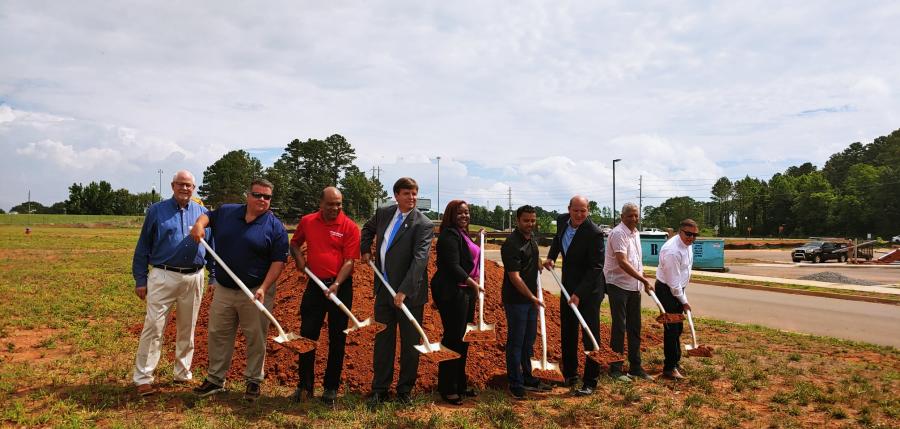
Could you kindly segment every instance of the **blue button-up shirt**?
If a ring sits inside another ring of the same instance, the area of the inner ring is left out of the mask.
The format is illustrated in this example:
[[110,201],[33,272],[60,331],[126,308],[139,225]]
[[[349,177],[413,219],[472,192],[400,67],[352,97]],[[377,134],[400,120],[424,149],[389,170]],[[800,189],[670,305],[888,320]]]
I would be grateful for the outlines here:
[[206,209],[192,200],[183,210],[173,198],[152,205],[146,214],[141,232],[134,253],[132,271],[136,287],[143,287],[147,286],[148,265],[165,265],[182,268],[198,267],[204,265],[205,259],[205,249],[201,247],[191,238],[189,234],[192,227],[201,214],[207,213]]
[[563,253],[567,253],[570,245],[576,233],[578,228],[571,225],[571,220],[567,222],[567,227],[563,234],[562,239],[562,243]]
[[[288,236],[283,224],[270,210],[248,223],[245,221],[246,205],[240,204],[227,204],[208,213],[209,223],[216,240],[216,251],[219,256],[248,288],[253,289],[261,285],[272,262],[287,262],[288,248]],[[226,273],[218,271],[218,283],[222,286],[233,289],[239,289],[237,283]]]

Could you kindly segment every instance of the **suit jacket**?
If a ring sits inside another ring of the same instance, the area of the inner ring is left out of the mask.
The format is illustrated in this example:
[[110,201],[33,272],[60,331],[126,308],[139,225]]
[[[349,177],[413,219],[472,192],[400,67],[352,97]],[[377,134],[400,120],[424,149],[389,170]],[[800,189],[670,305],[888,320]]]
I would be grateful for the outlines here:
[[[385,254],[387,272],[386,278],[396,292],[406,294],[405,303],[409,306],[424,305],[428,299],[427,267],[430,249],[434,235],[432,221],[414,208],[406,218]],[[380,250],[388,226],[396,214],[397,204],[377,209],[375,215],[366,222],[362,229],[360,241],[361,253],[373,253],[377,267],[382,267]],[[376,275],[375,283],[376,305],[390,296]],[[371,246],[376,236],[374,252]]]
[[457,228],[453,227],[448,227],[440,233],[437,243],[437,270],[431,280],[432,296],[435,301],[449,300],[459,288],[459,284],[465,282],[475,265],[467,243]]
[[555,260],[561,252],[563,257],[562,281],[568,292],[583,298],[594,295],[602,295],[605,288],[605,280],[603,274],[603,268],[605,255],[603,234],[589,217],[578,228],[571,242],[567,252],[562,251],[562,238],[568,226],[570,215],[566,213],[559,216],[557,220],[557,231],[553,239],[548,255],[548,259]]

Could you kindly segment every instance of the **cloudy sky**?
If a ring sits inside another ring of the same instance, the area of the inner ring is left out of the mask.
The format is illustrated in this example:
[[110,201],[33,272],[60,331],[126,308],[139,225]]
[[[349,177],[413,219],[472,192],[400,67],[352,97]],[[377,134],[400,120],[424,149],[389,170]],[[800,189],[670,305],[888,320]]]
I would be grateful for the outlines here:
[[561,210],[570,194],[581,193],[608,206],[612,199],[612,158],[622,158],[616,166],[617,204],[636,199],[639,177],[643,175],[645,206],[677,194],[705,198],[716,177],[769,176],[807,160],[821,166],[829,155],[855,141],[869,142],[900,127],[900,31],[900,3],[888,1],[702,2],[487,2],[483,1],[253,2],[65,2],[0,0],[0,208],[8,209],[28,198],[47,204],[66,199],[69,184],[102,179],[137,192],[157,185],[162,168],[164,188],[176,169],[187,168],[198,174],[229,150],[246,148],[269,166],[289,141],[341,134],[357,149],[361,169],[379,165],[385,184],[407,173],[420,181],[422,197],[437,198],[437,160],[440,155],[441,201],[456,198],[495,205],[512,189],[513,204],[530,203]]

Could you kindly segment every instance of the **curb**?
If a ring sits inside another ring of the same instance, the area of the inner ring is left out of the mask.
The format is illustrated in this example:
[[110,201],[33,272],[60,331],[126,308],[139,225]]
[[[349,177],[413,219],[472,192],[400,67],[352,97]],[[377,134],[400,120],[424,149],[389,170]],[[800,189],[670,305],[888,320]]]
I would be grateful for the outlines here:
[[692,283],[704,284],[725,287],[766,291],[797,295],[803,295],[865,302],[887,304],[900,306],[900,300],[892,300],[884,298],[834,293],[819,291],[812,291],[797,289],[773,287],[760,285],[733,283],[720,281],[700,280],[690,279]]

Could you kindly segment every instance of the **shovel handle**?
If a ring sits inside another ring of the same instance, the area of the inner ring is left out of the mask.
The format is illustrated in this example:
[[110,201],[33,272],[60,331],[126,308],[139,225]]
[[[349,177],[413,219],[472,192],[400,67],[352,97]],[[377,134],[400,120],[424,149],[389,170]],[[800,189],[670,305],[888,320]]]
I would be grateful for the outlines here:
[[[401,303],[400,308],[419,333],[422,338],[425,345],[430,351],[430,343],[424,330],[409,310],[405,303]],[[396,296],[395,292],[382,274],[377,268],[372,260],[370,260],[369,264],[373,269],[376,275],[382,282],[392,297]]]
[[485,233],[482,231],[480,235],[479,271],[479,279],[478,302],[479,309],[478,314],[478,319],[477,323],[479,327],[481,326],[484,318],[484,281],[485,259]]
[[[589,337],[595,350],[600,350],[599,344],[597,342],[595,337],[589,328],[581,313],[575,304],[570,303],[569,305],[579,321],[584,331]],[[554,269],[550,269],[552,276],[559,286],[567,302],[571,299],[560,279]]]
[[254,295],[246,285],[233,272],[202,237],[200,242],[232,279],[249,298],[255,305],[276,327],[280,337],[286,337],[285,332],[279,323],[264,305],[260,301],[256,300]]
[[[540,305],[538,309],[541,333],[542,355],[542,363],[547,363],[547,343],[546,334],[545,311],[544,306]],[[537,275],[537,294],[539,302],[543,304],[544,300],[542,291],[541,276],[540,269]]]
[[664,308],[654,291],[650,290],[649,293],[652,298],[656,304],[662,314],[665,314],[666,312]]
[[694,325],[692,318],[692,314],[690,310],[686,312],[692,336],[693,343],[693,347],[697,349],[698,345],[696,333]]
[[[356,327],[358,327],[360,323],[359,321],[334,293],[328,295],[328,298],[338,307],[349,317]],[[304,271],[307,275],[311,279],[318,285],[323,292],[327,292],[328,288],[308,267],[304,267]]]

